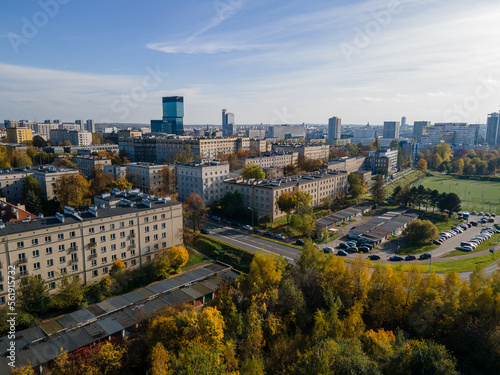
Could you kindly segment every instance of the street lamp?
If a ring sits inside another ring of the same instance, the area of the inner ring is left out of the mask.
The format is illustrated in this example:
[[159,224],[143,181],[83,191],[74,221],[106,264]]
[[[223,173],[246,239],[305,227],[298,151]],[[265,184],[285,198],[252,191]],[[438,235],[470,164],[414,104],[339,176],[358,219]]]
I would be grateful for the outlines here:
[[252,208],[248,207],[247,206],[248,210],[250,210],[252,214],[251,213],[252,227],[252,234],[254,230],[254,210]]

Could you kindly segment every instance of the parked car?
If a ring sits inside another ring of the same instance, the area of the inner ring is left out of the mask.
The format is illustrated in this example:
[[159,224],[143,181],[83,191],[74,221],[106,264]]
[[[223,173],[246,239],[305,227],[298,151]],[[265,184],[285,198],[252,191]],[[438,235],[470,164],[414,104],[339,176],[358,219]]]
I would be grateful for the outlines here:
[[250,230],[253,228],[251,226],[247,225],[243,225],[243,227],[242,228],[246,230]]
[[338,247],[341,249],[345,249],[351,246],[347,245],[347,243],[341,243]]
[[276,233],[275,238],[282,240],[284,240],[287,238],[283,235],[281,234],[277,234]]
[[435,239],[434,238],[433,243],[437,245],[441,245],[443,242],[443,240],[439,239]]
[[411,261],[416,260],[416,257],[413,255],[407,255],[404,260],[407,261]]
[[488,222],[493,222],[496,220],[494,218],[490,217],[488,220]]
[[266,230],[265,235],[271,236],[274,236],[274,233],[271,231],[267,231]]
[[424,260],[429,259],[431,258],[431,254],[427,253],[424,253],[420,255],[418,259],[420,260]]
[[473,250],[472,247],[468,246],[459,246],[455,248],[457,250],[469,252]]
[[496,214],[494,213],[491,214],[492,217],[496,217]]
[[387,260],[392,261],[402,261],[403,259],[403,257],[396,255],[392,256]]
[[473,210],[472,215],[477,215],[477,213],[478,212],[474,211]]
[[300,246],[304,245],[304,241],[300,239],[297,239],[295,242],[296,245],[300,245]]
[[324,247],[323,249],[324,253],[329,254],[331,253],[332,254],[334,253],[334,249],[330,247]]
[[203,228],[199,231],[203,234],[207,234],[206,235],[210,234],[210,231],[208,230],[209,229]]
[[469,223],[473,226],[477,226],[479,224],[475,221],[473,221]]
[[352,253],[356,253],[358,252],[358,248],[354,246],[347,248],[346,251]]
[[365,246],[360,246],[359,249],[359,251],[365,253],[370,251],[371,249],[369,247]]
[[374,255],[370,255],[366,258],[371,260],[373,261],[375,260],[379,260],[381,259],[379,255],[373,254]]
[[347,245],[351,247],[357,246],[357,242],[353,241],[348,241],[350,242],[346,242],[346,246]]
[[480,216],[484,216],[484,214],[481,210],[481,213],[480,211],[478,215]]
[[348,255],[346,251],[342,250],[338,250],[337,255],[338,256],[346,256]]

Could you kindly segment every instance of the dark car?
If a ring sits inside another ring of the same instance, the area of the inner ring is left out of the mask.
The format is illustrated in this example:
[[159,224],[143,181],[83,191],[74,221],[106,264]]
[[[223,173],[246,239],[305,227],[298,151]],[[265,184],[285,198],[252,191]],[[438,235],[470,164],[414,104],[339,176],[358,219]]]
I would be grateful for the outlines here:
[[365,246],[361,246],[360,248],[359,246],[359,251],[365,253],[370,251],[371,249],[369,247]]
[[345,243],[341,243],[338,247],[341,249],[346,249],[350,246]]
[[334,252],[334,249],[330,247],[324,247],[323,249],[324,253],[329,254]]
[[366,258],[371,260],[373,261],[374,260],[379,260],[381,259],[379,255],[370,255]]
[[477,226],[479,224],[475,221],[473,221],[469,223],[473,226]]
[[409,255],[405,257],[405,261],[411,261],[416,260],[416,257],[413,255]]
[[387,260],[392,261],[402,261],[403,259],[403,257],[396,255],[392,256]]
[[203,234],[207,234],[206,235],[210,234],[210,231],[208,230],[209,229],[203,228],[199,231]]
[[304,241],[300,239],[297,239],[295,243],[296,245],[300,245],[300,246],[304,245]]
[[354,247],[350,247],[345,250],[348,252],[353,253],[357,253],[359,251],[357,247],[353,246]]
[[346,251],[342,250],[338,250],[337,255],[338,256],[346,256],[348,255]]
[[493,222],[496,220],[494,218],[490,218],[489,217],[488,222]]
[[267,231],[266,230],[265,235],[271,236],[274,236],[274,233],[271,231]]
[[420,260],[424,260],[429,259],[431,258],[431,254],[427,253],[424,253],[420,255],[418,259]]
[[437,245],[440,245],[444,242],[440,239],[435,239],[434,238],[433,243]]

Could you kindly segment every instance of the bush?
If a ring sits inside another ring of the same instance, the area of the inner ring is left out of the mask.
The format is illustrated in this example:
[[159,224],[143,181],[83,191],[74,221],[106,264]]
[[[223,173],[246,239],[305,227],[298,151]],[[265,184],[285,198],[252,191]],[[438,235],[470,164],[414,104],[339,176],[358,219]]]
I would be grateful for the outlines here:
[[250,264],[253,258],[254,254],[248,251],[226,243],[202,236],[200,236],[195,242],[194,246],[196,250],[211,258],[231,265],[235,268],[244,272],[248,272],[250,268]]

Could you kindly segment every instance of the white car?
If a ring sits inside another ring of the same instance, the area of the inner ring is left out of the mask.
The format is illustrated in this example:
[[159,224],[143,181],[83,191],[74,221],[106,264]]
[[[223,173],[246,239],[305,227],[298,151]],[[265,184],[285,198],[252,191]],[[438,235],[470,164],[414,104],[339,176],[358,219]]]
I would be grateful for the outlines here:
[[252,227],[248,225],[244,225],[242,228],[246,230],[251,230],[252,228]]

